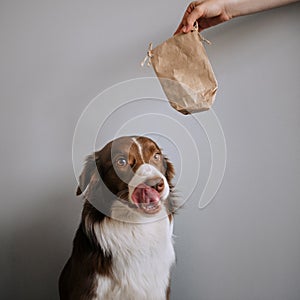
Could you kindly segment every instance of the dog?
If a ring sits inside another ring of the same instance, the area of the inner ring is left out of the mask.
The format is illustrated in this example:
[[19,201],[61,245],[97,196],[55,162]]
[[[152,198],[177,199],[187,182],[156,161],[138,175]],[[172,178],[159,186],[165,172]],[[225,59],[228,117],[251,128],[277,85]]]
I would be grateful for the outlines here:
[[84,203],[81,221],[73,242],[73,248],[71,256],[64,267],[59,279],[60,300],[165,300],[170,298],[170,273],[175,260],[175,255],[172,236],[175,205],[174,187],[171,182],[175,174],[173,166],[156,143],[149,138],[141,136],[124,136],[110,142],[102,149],[87,157],[79,182],[76,194],[84,196]]

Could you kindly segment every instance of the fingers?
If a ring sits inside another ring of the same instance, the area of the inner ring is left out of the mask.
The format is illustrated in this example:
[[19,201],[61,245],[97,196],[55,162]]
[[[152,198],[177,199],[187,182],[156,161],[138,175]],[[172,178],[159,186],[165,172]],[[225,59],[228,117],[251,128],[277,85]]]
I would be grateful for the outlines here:
[[[195,2],[191,2],[187,8],[181,21],[179,25],[174,34],[174,35],[183,32],[187,32],[189,31],[185,31],[186,29],[187,22],[186,21],[188,17],[194,10],[200,2],[194,1]],[[192,30],[192,27],[191,28]]]
[[174,34],[175,35],[181,32],[182,32],[182,27],[184,26],[182,22],[181,22],[176,30]]
[[175,33],[175,34],[183,32],[184,33],[188,33],[193,29],[195,21],[198,21],[199,27],[199,31],[221,23],[229,20],[232,18],[232,14],[228,14],[228,9],[225,7],[226,1],[222,0],[202,0],[198,1],[191,2],[186,10],[184,15]]
[[204,11],[201,4],[202,4],[202,1],[195,1],[190,3],[186,10],[181,22],[178,27],[174,34],[177,34],[182,32],[186,33],[192,30],[195,22],[198,19],[203,16],[204,12]]
[[185,23],[182,29],[183,32],[186,33],[192,30],[194,26],[194,23],[204,15],[204,11],[201,5],[200,5],[195,8],[194,9],[186,18],[184,23]]

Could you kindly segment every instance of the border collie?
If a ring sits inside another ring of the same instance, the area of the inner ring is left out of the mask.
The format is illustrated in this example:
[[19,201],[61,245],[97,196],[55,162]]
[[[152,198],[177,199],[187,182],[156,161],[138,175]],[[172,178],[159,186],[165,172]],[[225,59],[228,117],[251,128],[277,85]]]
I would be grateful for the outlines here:
[[102,149],[87,157],[85,165],[79,180],[77,195],[83,195],[84,203],[81,221],[73,242],[73,251],[60,276],[59,283],[60,300],[165,300],[170,298],[170,270],[175,261],[175,256],[172,239],[174,203],[173,188],[171,181],[174,176],[174,167],[154,141],[146,137],[133,136],[118,138],[110,142]]

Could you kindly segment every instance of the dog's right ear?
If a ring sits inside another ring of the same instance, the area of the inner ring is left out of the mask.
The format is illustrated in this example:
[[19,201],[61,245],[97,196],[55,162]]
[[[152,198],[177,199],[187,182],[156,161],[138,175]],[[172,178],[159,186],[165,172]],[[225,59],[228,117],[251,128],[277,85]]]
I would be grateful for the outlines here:
[[86,161],[82,172],[79,178],[79,185],[77,188],[76,195],[78,196],[82,194],[86,189],[90,182],[92,176],[96,170],[97,169],[96,162],[96,152],[95,154],[89,155],[86,159]]

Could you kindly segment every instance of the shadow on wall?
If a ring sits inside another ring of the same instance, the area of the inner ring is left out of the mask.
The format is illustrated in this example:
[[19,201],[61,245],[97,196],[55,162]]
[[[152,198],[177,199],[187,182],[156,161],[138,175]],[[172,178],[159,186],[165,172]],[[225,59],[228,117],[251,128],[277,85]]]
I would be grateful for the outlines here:
[[[20,299],[25,300],[58,299],[58,278],[61,271],[70,254],[72,247],[72,240],[78,225],[82,206],[82,201],[74,196],[76,184],[74,178],[73,171],[69,168],[68,173],[58,177],[38,184],[44,179],[38,178],[39,182],[33,182],[31,186],[22,186],[22,182],[14,193],[21,203],[20,208],[16,209],[6,227],[1,229],[1,277],[5,276],[1,288],[1,299]],[[259,17],[250,17],[236,20],[229,24],[204,34],[213,41],[223,41],[218,43],[218,47],[224,45],[228,53],[231,48],[243,43],[243,38],[235,36],[237,22],[239,31],[244,33],[243,37],[253,28],[258,28],[257,21],[264,23],[264,19]],[[103,64],[104,70],[116,63],[115,57],[101,57]],[[130,50],[126,51],[122,58],[123,63],[129,56]],[[211,48],[210,52],[217,57],[217,48]],[[94,73],[100,72],[98,68]],[[225,58],[220,56],[219,60]],[[234,44],[229,43],[234,40]]]
[[72,199],[72,193],[68,186],[60,185],[55,190],[44,193],[31,200],[34,204],[32,208],[27,210],[23,216],[21,212],[19,219],[9,246],[8,258],[11,263],[11,272],[7,274],[7,285],[4,287],[7,292],[4,299],[40,300],[41,299],[58,299],[58,278],[61,271],[70,254],[72,247],[72,240],[80,219],[73,216],[80,216],[81,202],[79,199]]
[[[72,247],[72,241],[79,223],[82,206],[81,200],[75,196],[75,189],[76,185],[72,170],[62,178],[58,178],[52,179],[47,182],[40,183],[40,178],[29,186],[21,187],[16,193],[24,204],[22,211],[18,211],[9,224],[12,234],[2,233],[1,239],[3,247],[0,252],[5,251],[1,256],[1,268],[3,272],[1,292],[3,299],[20,299],[25,300],[58,299],[58,278],[63,267],[71,253]],[[102,58],[101,72],[105,75],[105,70],[109,68],[112,64],[121,65],[116,62],[116,57],[110,57]],[[217,41],[224,34],[223,29],[213,33],[213,39]],[[125,58],[130,56],[131,51],[124,49],[122,58],[118,57],[117,60],[124,61],[124,52]],[[246,28],[255,21],[248,20],[242,24]],[[231,25],[227,30],[227,36],[235,27]],[[235,43],[242,43],[241,39],[235,39]],[[144,77],[143,69],[141,69],[142,75]],[[155,75],[151,71],[151,76]]]

